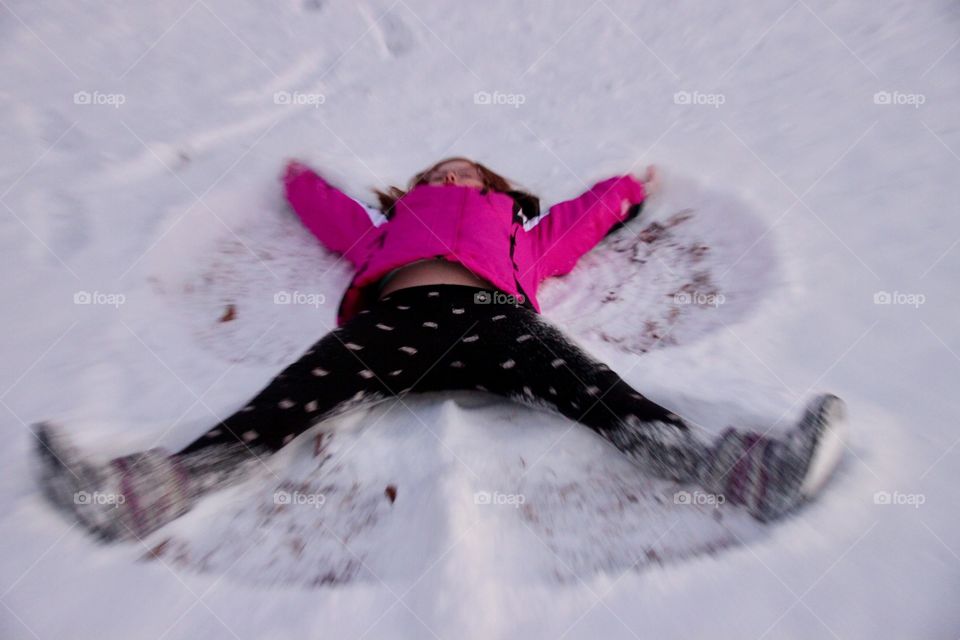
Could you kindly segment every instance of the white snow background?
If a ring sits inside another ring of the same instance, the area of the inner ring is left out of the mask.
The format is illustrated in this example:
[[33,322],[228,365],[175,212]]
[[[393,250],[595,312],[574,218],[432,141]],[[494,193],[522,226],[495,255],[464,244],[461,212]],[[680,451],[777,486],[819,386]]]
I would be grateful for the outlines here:
[[[960,354],[956,277],[960,270],[960,128],[960,6],[950,2],[628,2],[624,1],[443,3],[409,0],[239,2],[192,0],[145,3],[0,1],[0,259],[2,278],[0,629],[1,638],[956,638],[960,630],[960,542],[957,507]],[[640,217],[540,291],[545,314],[642,391],[715,433],[728,424],[785,430],[813,392],[832,390],[849,403],[851,439],[846,457],[820,499],[781,523],[761,527],[735,508],[677,503],[678,487],[646,478],[585,428],[545,412],[478,393],[431,394],[352,413],[306,433],[249,482],[203,501],[193,512],[141,542],[100,546],[43,503],[31,475],[32,421],[58,419],[97,457],[189,442],[219,416],[227,416],[333,325],[336,304],[351,275],[348,265],[319,246],[284,205],[278,177],[286,157],[303,159],[358,198],[372,203],[369,187],[404,183],[415,171],[452,154],[475,157],[540,195],[545,205],[576,195],[596,180],[658,164],[664,184]],[[276,506],[278,488],[325,496],[322,504]],[[278,291],[325,296],[319,306],[273,304]],[[484,505],[486,495],[514,500]]]

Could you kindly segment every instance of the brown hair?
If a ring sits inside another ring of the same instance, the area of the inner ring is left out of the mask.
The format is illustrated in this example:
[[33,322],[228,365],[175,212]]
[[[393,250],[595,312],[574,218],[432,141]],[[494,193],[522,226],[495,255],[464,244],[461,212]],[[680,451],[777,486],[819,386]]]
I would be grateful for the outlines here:
[[388,219],[392,216],[394,206],[399,199],[406,195],[407,191],[427,182],[428,176],[438,167],[448,162],[455,161],[462,161],[467,162],[477,168],[482,177],[484,189],[508,194],[519,193],[509,180],[491,170],[485,166],[468,158],[462,157],[448,157],[434,164],[428,168],[416,174],[409,182],[406,191],[394,186],[389,186],[386,191],[374,190],[379,202],[382,211]]

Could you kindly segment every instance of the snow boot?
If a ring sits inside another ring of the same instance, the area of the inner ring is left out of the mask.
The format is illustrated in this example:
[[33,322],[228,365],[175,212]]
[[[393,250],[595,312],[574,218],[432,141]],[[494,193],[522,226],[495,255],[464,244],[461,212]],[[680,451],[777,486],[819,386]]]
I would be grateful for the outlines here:
[[809,402],[800,421],[782,439],[728,429],[711,449],[701,473],[701,485],[710,492],[722,495],[732,504],[744,506],[753,517],[762,522],[771,522],[790,512],[818,493],[838,463],[843,453],[846,409],[844,401],[834,395],[823,393]]
[[177,456],[160,447],[115,458],[105,463],[95,463],[86,459],[60,429],[48,423],[42,423],[34,426],[37,439],[38,481],[46,498],[56,507],[74,517],[89,531],[103,541],[141,539],[190,510],[201,495],[247,476],[252,456],[239,451],[243,446],[222,447],[206,452],[197,452],[188,456]]

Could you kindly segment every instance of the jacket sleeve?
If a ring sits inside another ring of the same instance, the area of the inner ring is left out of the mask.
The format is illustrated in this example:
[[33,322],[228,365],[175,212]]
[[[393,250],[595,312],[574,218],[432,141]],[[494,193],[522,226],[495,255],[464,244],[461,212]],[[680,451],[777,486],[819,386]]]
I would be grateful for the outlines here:
[[367,212],[361,204],[331,185],[307,166],[297,161],[291,161],[287,166],[283,179],[287,201],[304,224],[329,250],[343,255],[357,267],[363,258],[365,245],[374,235],[375,226]]
[[599,243],[615,226],[628,220],[639,212],[639,205],[646,198],[643,182],[631,175],[624,175],[599,182],[578,198],[553,205],[536,225],[525,232],[530,255],[535,263],[539,281],[549,277],[563,275],[570,272],[581,257]]

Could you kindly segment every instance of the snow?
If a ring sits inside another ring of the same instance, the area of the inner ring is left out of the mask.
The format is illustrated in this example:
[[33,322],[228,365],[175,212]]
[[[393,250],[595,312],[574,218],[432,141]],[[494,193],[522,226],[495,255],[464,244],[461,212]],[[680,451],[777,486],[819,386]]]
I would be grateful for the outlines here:
[[[0,261],[3,267],[1,414],[0,638],[562,637],[953,638],[959,632],[960,546],[956,501],[960,352],[954,277],[960,267],[956,183],[960,170],[958,9],[950,3],[781,1],[762,3],[518,3],[499,1],[451,6],[423,1],[232,3],[221,0],[180,0],[146,5],[2,2]],[[334,324],[336,304],[351,275],[347,264],[321,249],[283,205],[277,177],[286,157],[300,157],[368,203],[371,188],[400,183],[441,156],[474,156],[539,194],[547,204],[575,195],[597,179],[658,163],[664,186],[639,218],[586,256],[574,272],[542,287],[545,315],[644,392],[715,434],[727,424],[786,429],[814,391],[831,390],[849,402],[851,439],[845,460],[821,497],[794,517],[765,528],[729,506],[675,504],[676,486],[644,477],[589,431],[538,409],[476,393],[430,394],[345,415],[299,438],[247,483],[216,495],[142,543],[100,547],[43,503],[30,473],[31,422],[51,418],[67,425],[80,444],[104,458],[157,445],[177,448],[241,404]],[[276,490],[324,496],[324,502],[277,508]],[[278,291],[323,296],[324,304],[274,305]],[[82,291],[98,304],[74,303]]]

